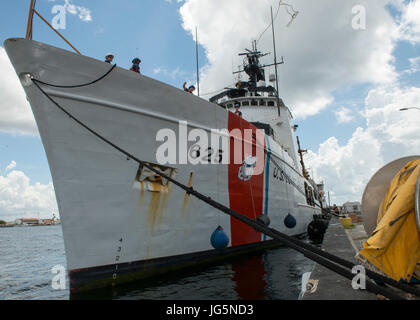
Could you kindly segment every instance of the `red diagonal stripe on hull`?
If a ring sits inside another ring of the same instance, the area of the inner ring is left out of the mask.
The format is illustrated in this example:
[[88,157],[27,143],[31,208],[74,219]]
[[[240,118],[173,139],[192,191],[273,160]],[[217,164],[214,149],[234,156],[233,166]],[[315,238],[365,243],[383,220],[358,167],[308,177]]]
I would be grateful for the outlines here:
[[[255,135],[257,128],[250,123],[230,112],[229,111],[228,129],[231,134],[230,139],[230,161],[228,169],[228,181],[230,208],[252,219],[254,219],[263,213],[263,194],[264,172],[258,175],[253,175],[250,180],[244,181],[238,178],[238,173],[242,164],[234,164],[234,140],[232,134],[232,129],[239,129],[244,138],[244,129],[252,129]],[[232,246],[241,245],[261,241],[261,233],[256,231],[252,228],[241,222],[231,217],[231,242]],[[256,155],[255,141],[252,150],[252,156]],[[242,144],[242,162],[245,158],[244,151],[244,144]],[[265,163],[265,155],[262,159],[256,161]]]

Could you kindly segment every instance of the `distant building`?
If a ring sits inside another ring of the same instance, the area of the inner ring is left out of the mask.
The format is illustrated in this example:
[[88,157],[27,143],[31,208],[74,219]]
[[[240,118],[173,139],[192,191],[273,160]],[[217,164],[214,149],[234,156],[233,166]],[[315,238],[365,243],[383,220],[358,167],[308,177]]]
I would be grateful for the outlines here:
[[347,202],[343,204],[343,213],[347,213],[346,214],[350,213],[354,213],[361,214],[361,203],[359,202]]
[[39,219],[28,219],[22,218],[20,219],[16,219],[15,222],[16,225],[38,225],[40,221]]
[[55,222],[51,219],[41,219],[40,222],[40,224],[47,225],[51,225]]

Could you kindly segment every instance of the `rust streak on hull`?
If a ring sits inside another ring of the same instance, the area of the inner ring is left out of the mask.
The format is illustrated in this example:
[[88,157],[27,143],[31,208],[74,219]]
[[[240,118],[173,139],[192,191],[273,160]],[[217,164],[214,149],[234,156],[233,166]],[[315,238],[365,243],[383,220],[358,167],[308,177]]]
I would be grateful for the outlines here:
[[[185,193],[184,200],[183,199],[183,204],[182,208],[181,213],[182,218],[184,218],[186,213],[186,209],[189,201],[190,195],[187,193]],[[190,175],[188,183],[188,187],[190,187],[192,186],[193,176],[193,172],[191,172]]]

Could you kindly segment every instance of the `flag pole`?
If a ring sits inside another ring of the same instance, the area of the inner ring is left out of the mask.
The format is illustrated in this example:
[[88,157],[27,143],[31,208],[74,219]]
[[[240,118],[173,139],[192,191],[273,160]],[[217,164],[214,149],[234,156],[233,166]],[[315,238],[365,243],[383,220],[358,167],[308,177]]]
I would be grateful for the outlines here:
[[197,79],[198,95],[199,97],[200,95],[200,87],[199,74],[199,70],[198,53],[198,37],[197,26],[196,28],[196,65]]
[[277,64],[276,47],[275,38],[274,27],[273,14],[272,5],[271,7],[271,18],[272,30],[273,38],[274,56],[275,73],[276,81],[277,100],[278,117],[279,115],[280,117],[280,105],[279,90],[278,77]]

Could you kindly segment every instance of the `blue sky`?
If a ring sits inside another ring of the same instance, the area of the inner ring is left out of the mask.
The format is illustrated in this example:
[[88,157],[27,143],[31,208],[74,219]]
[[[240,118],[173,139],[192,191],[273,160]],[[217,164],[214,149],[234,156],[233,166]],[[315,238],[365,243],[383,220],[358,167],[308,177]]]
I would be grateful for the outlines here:
[[[157,68],[165,68],[172,71],[179,67],[185,77],[195,79],[195,43],[191,36],[182,27],[178,9],[181,3],[170,3],[166,1],[146,0],[137,1],[129,0],[112,1],[108,0],[93,0],[85,1],[80,0],[71,2],[81,6],[87,6],[91,12],[92,21],[84,22],[77,15],[67,14],[66,29],[60,31],[82,54],[100,59],[108,52],[113,52],[116,56],[114,62],[120,66],[129,68],[134,57],[139,56],[142,60],[142,73],[163,81],[179,86],[179,80],[152,73]],[[0,43],[10,37],[25,36],[28,5],[29,1],[18,0],[4,2],[1,15],[8,15],[1,17],[2,25],[0,32]],[[34,31],[34,39],[56,46],[69,49],[67,45],[39,19],[35,16]],[[54,5],[64,4],[64,0],[37,0],[37,9],[50,23],[55,15],[51,11]],[[202,50],[200,50],[200,59],[203,64],[205,57]]]
[[[420,1],[382,0],[376,2],[347,0],[344,6],[337,0],[322,0],[315,2],[300,0],[288,0],[300,14],[290,27],[285,27],[290,17],[282,7],[275,24],[278,43],[278,56],[284,56],[286,63],[279,68],[280,91],[286,104],[290,106],[299,127],[297,132],[304,148],[311,150],[306,159],[316,178],[324,180],[332,192],[333,201],[340,202],[359,200],[365,184],[373,173],[386,163],[398,157],[420,152],[419,136],[416,129],[420,123],[420,112],[403,113],[398,111],[398,106],[420,106]],[[59,30],[85,55],[102,60],[107,52],[115,53],[114,63],[129,69],[133,57],[141,57],[143,74],[180,88],[185,80],[194,84],[196,76],[194,30],[198,26],[200,43],[199,54],[202,93],[211,92],[231,84],[233,80],[231,72],[240,62],[237,53],[250,46],[251,40],[261,33],[268,24],[270,5],[275,11],[280,1],[222,0],[37,0],[37,9],[50,23],[54,16],[51,11],[54,5],[67,5],[66,30]],[[0,120],[0,185],[10,186],[11,180],[8,176],[14,169],[30,180],[26,188],[32,193],[52,182],[44,150],[31,118],[31,111],[20,96],[21,106],[14,108],[8,101],[12,89],[21,95],[10,74],[7,79],[0,79],[1,108],[5,111]],[[24,37],[29,0],[3,1],[0,13],[0,49],[8,37]],[[0,220],[3,210],[9,217],[38,212],[47,215],[52,199],[47,199],[38,206],[24,205],[12,210],[10,204],[20,199],[10,198],[0,190],[0,198],[6,205],[0,205]],[[68,49],[67,45],[35,16],[33,36],[35,40]],[[367,20],[366,30],[356,31],[351,29],[352,7],[359,4],[366,6]],[[271,32],[266,32],[259,43],[259,50],[271,52]],[[11,161],[16,161],[16,168],[5,170]],[[18,113],[26,114],[24,121],[18,117]],[[8,64],[4,56],[0,63]],[[273,59],[272,53],[267,63]]]
[[[154,0],[138,1],[126,0],[114,1],[91,0],[87,1],[74,1],[76,5],[88,5],[92,16],[92,21],[84,22],[76,15],[67,14],[66,29],[60,31],[82,54],[102,60],[107,52],[115,53],[114,63],[122,67],[130,68],[132,59],[137,56],[141,58],[142,73],[175,86],[182,88],[183,81],[194,81],[196,76],[195,53],[195,43],[193,37],[182,28],[179,14],[177,9],[181,4]],[[0,170],[5,168],[12,160],[16,161],[20,170],[24,171],[31,180],[45,184],[51,181],[47,160],[39,136],[15,135],[0,132]],[[6,1],[0,14],[1,27],[0,32],[0,46],[7,39],[13,37],[24,37],[26,30],[26,24],[29,1]],[[60,38],[39,19],[35,16],[34,31],[33,36],[35,40],[71,50]],[[51,23],[54,16],[51,12],[53,5],[64,4],[64,1],[37,0],[37,11]],[[200,47],[199,58],[204,65],[205,61],[204,50]],[[168,73],[153,73],[158,67]]]

